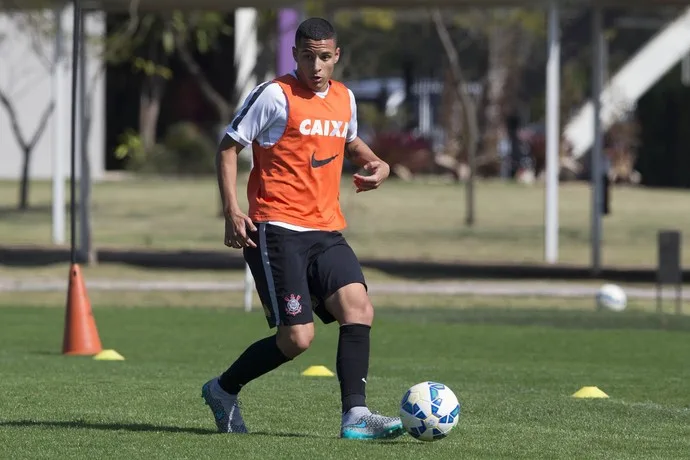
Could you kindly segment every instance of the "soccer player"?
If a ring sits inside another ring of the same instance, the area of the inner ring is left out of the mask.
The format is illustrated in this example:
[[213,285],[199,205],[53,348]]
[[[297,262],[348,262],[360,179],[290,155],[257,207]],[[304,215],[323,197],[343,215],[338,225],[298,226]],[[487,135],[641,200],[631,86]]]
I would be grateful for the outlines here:
[[[227,130],[217,154],[218,181],[225,214],[225,246],[242,249],[253,276],[270,328],[276,328],[276,333],[251,344],[224,373],[203,385],[202,396],[212,410],[219,432],[247,433],[238,402],[238,393],[246,384],[295,358],[309,348],[314,336],[313,314],[327,324],[337,321],[340,326],[336,365],[341,392],[342,415],[340,437],[352,439],[374,439],[395,437],[404,433],[400,419],[372,413],[365,403],[365,387],[369,364],[370,332],[374,314],[358,259],[340,232],[347,225],[338,201],[344,154],[366,172],[353,175],[357,193],[377,189],[388,176],[391,169],[357,136],[356,102],[351,91],[331,77],[340,55],[335,30],[329,22],[320,18],[311,18],[301,23],[296,33],[293,53],[297,69],[291,73],[260,85],[249,95]],[[252,142],[254,164],[248,183],[249,212],[246,216],[238,205],[236,186],[238,152]]]

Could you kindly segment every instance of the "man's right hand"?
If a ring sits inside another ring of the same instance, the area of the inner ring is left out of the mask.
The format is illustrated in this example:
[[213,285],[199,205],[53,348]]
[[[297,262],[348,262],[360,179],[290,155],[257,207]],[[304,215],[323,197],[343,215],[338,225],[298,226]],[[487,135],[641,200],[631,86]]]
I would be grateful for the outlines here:
[[240,211],[234,211],[225,220],[225,245],[229,247],[238,249],[248,247],[257,248],[256,244],[248,237],[248,230],[256,233],[257,229],[250,218]]

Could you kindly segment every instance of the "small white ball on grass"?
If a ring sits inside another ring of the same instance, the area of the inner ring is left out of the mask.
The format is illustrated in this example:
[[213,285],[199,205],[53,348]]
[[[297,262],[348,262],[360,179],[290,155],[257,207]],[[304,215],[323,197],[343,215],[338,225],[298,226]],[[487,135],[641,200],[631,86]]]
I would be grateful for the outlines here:
[[597,308],[617,312],[623,311],[627,305],[627,296],[624,290],[620,286],[613,284],[604,284],[597,292],[596,296]]

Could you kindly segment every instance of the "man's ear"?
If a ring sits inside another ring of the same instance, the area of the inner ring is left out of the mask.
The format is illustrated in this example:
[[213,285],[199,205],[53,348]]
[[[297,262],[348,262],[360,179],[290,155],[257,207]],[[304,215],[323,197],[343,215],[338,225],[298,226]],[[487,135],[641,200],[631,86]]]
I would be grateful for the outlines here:
[[297,55],[297,48],[293,46],[292,48],[292,52],[293,58],[295,62],[298,62]]
[[337,63],[338,63],[341,53],[341,51],[339,47],[337,48],[336,49],[334,55],[334,62]]

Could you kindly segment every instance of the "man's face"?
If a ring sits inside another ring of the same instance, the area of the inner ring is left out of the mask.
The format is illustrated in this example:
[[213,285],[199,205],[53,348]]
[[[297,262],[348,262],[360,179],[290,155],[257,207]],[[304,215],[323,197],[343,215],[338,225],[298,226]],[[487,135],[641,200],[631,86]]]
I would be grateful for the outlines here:
[[297,64],[297,72],[300,79],[312,90],[316,92],[320,92],[325,91],[328,87],[328,83],[333,73],[334,67],[339,60],[340,50],[337,46],[334,39],[326,40],[303,40],[293,48],[293,56]]

